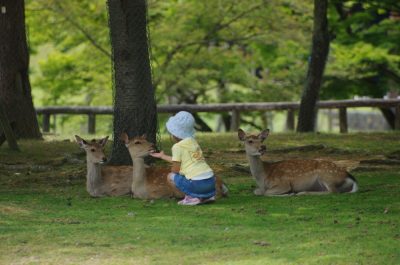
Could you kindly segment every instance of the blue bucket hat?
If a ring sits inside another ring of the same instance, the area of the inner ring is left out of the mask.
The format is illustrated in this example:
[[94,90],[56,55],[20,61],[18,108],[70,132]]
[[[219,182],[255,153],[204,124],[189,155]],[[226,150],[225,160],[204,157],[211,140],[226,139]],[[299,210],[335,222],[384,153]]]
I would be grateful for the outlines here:
[[169,133],[170,133],[176,137],[182,139],[188,138],[190,137],[194,137],[195,131],[194,127],[195,123],[194,117],[188,112],[184,111],[180,111],[175,115],[169,118],[169,119],[166,124],[166,127]]

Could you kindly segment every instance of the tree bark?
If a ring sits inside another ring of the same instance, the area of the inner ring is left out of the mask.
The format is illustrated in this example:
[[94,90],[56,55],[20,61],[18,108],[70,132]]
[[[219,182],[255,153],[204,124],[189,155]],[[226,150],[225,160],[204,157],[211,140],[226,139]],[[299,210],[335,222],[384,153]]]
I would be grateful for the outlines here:
[[31,95],[31,88],[28,75],[29,61],[29,55],[25,27],[24,0],[0,0],[0,34],[1,38],[0,45],[0,103],[4,107],[5,113],[17,137],[24,138],[41,138],[41,135]]
[[[4,110],[2,105],[0,103],[0,128],[2,128],[4,133],[1,137],[1,138],[5,137],[3,138],[7,140],[10,149],[17,151],[19,151],[19,149],[13,130],[10,125],[7,117]],[[2,139],[0,141],[0,147],[2,144]]]
[[391,129],[395,129],[395,115],[393,111],[389,108],[379,108],[381,112]]
[[131,160],[127,149],[119,138],[122,132],[126,132],[131,137],[146,134],[149,141],[156,142],[157,124],[157,112],[154,91],[152,83],[148,42],[147,25],[147,4],[145,0],[108,0],[107,2],[109,13],[109,21],[112,50],[112,57],[114,73],[114,112],[113,129],[114,139],[111,158],[109,163],[115,165],[124,165],[131,164]]
[[311,59],[310,59],[306,82],[303,92],[299,111],[297,132],[311,132],[315,130],[316,116],[316,104],[319,97],[319,93],[322,81],[322,79],[327,57],[329,52],[329,37],[327,16],[328,0],[314,0],[314,23]]

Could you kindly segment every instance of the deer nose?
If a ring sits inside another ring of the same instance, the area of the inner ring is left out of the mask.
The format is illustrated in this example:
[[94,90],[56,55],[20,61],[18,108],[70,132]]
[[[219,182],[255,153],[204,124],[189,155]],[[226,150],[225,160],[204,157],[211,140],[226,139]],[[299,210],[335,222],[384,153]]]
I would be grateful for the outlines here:
[[107,162],[107,158],[105,157],[103,157],[102,160],[102,162]]

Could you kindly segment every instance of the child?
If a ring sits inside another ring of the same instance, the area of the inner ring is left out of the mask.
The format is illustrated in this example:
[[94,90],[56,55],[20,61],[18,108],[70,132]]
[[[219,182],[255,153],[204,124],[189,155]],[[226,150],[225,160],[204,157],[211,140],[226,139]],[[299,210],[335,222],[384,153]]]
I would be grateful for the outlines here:
[[172,168],[168,178],[175,186],[185,194],[185,198],[177,203],[181,205],[196,205],[215,201],[215,177],[212,170],[205,161],[200,147],[194,137],[194,118],[189,112],[181,111],[174,116],[170,117],[166,124],[167,129],[176,143],[172,146],[172,156],[165,155],[162,150],[158,153],[152,152],[152,156],[172,163]]

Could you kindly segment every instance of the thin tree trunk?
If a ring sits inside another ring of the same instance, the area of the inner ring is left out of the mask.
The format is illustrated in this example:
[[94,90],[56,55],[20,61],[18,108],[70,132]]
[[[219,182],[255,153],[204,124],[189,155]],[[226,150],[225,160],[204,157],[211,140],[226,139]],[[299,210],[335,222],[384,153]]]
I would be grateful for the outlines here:
[[392,130],[393,129],[395,128],[395,115],[393,111],[389,108],[379,108],[386,121]]
[[[10,125],[7,117],[4,110],[2,105],[0,103],[0,129],[1,127],[4,133],[4,137],[7,141],[10,149],[17,151],[19,151],[19,148],[13,131]],[[2,144],[1,142],[0,145]]]
[[131,160],[127,149],[119,138],[122,132],[126,132],[131,137],[146,134],[148,140],[155,143],[156,139],[157,125],[157,115],[154,91],[152,84],[147,31],[147,4],[145,0],[108,0],[110,34],[111,38],[114,75],[114,114],[113,129],[114,139],[111,159],[109,163],[114,165],[127,164],[131,164]]
[[0,98],[0,104],[4,107],[5,113],[17,137],[26,138],[41,138],[41,136],[35,111],[33,105],[31,90],[28,73],[29,63],[29,55],[26,37],[25,25],[24,0],[0,0]]
[[312,52],[307,75],[306,82],[303,92],[299,111],[297,132],[311,132],[315,130],[316,116],[316,103],[319,98],[319,93],[322,81],[322,79],[327,57],[329,52],[329,37],[327,16],[328,0],[314,0],[314,24],[312,46]]
[[196,130],[203,132],[212,132],[212,130],[208,125],[197,113],[193,113],[193,116],[195,120],[196,126]]

